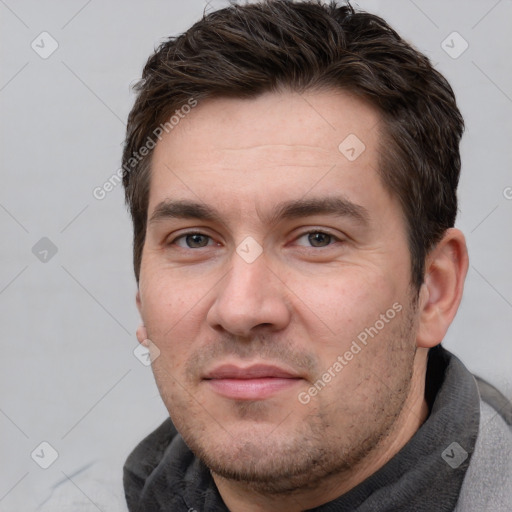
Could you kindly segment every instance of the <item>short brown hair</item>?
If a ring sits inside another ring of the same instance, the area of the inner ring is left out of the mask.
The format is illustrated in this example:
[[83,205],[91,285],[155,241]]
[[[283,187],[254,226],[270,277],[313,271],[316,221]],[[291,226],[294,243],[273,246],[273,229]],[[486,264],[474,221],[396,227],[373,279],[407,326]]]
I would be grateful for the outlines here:
[[441,238],[446,229],[454,225],[457,211],[457,188],[460,171],[459,141],[465,128],[452,89],[444,77],[433,68],[428,58],[408,44],[380,17],[332,2],[328,5],[315,1],[266,0],[255,4],[235,5],[206,15],[183,34],[161,44],[145,65],[142,78],[135,86],[138,95],[128,119],[127,132],[123,155],[123,183],[134,226],[134,270],[138,282],[145,238],[149,195],[151,151],[141,159],[139,151],[177,109],[193,100],[218,97],[251,98],[266,92],[287,89],[298,92],[323,88],[336,88],[354,93],[370,102],[381,114],[384,127],[379,172],[384,185],[400,202],[406,223],[412,265],[411,282],[418,290],[423,281],[426,255]]

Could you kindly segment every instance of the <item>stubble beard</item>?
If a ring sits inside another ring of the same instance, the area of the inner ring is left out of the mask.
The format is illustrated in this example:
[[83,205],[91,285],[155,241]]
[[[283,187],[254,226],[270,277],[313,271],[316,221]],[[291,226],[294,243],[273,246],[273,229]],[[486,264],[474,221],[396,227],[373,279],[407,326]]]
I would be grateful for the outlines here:
[[[391,329],[387,336],[372,342],[392,344],[387,367],[395,377],[391,387],[378,382],[378,378],[370,372],[367,378],[376,380],[372,402],[365,410],[369,416],[356,418],[349,432],[336,430],[336,426],[332,424],[332,404],[320,404],[314,413],[300,419],[291,431],[286,418],[271,431],[259,428],[260,422],[255,421],[254,428],[246,428],[240,433],[231,433],[187,396],[182,393],[168,393],[161,377],[159,387],[160,393],[177,428],[189,448],[213,473],[226,480],[243,483],[246,488],[263,495],[288,495],[316,488],[329,477],[343,479],[351,474],[388,439],[401,414],[411,388],[415,349],[414,307],[405,314],[399,325]],[[260,402],[238,402],[237,417],[246,420],[266,414],[266,404]],[[196,410],[204,418],[194,417],[191,410]],[[343,402],[335,405],[343,408]],[[158,371],[154,368],[157,380]]]

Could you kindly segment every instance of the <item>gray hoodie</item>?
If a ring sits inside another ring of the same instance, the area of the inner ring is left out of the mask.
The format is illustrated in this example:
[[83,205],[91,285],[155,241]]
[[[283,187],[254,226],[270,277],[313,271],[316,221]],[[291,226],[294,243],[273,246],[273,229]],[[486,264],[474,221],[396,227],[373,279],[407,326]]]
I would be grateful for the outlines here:
[[[488,510],[494,512],[512,512],[512,406],[501,393],[484,381],[473,376],[457,358],[439,345],[430,350],[426,379],[426,398],[430,411],[429,417],[405,446],[387,463],[375,473],[345,494],[313,510],[317,512],[351,511],[364,512],[480,512]],[[189,449],[168,418],[163,424],[141,442],[132,452],[125,463],[123,480],[129,512],[229,512],[218,491],[208,469]]]

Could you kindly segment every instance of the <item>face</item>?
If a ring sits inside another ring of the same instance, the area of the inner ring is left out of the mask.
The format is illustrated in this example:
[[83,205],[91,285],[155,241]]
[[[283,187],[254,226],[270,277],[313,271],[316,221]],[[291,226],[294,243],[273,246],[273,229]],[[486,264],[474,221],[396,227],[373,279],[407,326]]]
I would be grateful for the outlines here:
[[202,102],[157,144],[153,155],[147,231],[141,264],[138,304],[149,337],[161,354],[152,362],[155,379],[170,416],[190,448],[219,476],[260,484],[262,489],[279,492],[313,484],[325,475],[351,468],[380,443],[398,420],[410,387],[415,347],[416,312],[411,304],[410,263],[405,224],[397,201],[384,188],[377,173],[381,124],[376,110],[348,93],[323,91],[299,95],[289,92],[267,94],[251,100],[217,99]]

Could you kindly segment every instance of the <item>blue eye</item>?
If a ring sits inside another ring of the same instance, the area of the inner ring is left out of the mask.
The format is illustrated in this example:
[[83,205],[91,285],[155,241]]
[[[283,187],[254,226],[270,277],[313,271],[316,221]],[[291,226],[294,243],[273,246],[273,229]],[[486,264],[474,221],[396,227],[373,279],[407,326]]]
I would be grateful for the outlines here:
[[297,240],[298,241],[306,238],[307,240],[306,244],[299,243],[298,245],[304,245],[308,244],[312,247],[317,247],[319,248],[326,247],[332,244],[332,242],[338,240],[334,236],[324,232],[320,231],[313,231],[304,234],[300,236]]
[[202,248],[211,245],[212,240],[209,236],[198,233],[191,233],[180,236],[172,242],[182,248],[193,248],[191,249]]
[[[297,245],[308,247],[319,248],[327,247],[340,240],[333,235],[322,231],[311,231],[305,233],[297,238],[296,241]],[[186,233],[176,238],[170,243],[184,249],[201,249],[215,244],[214,240],[209,236],[198,232],[194,233]]]

